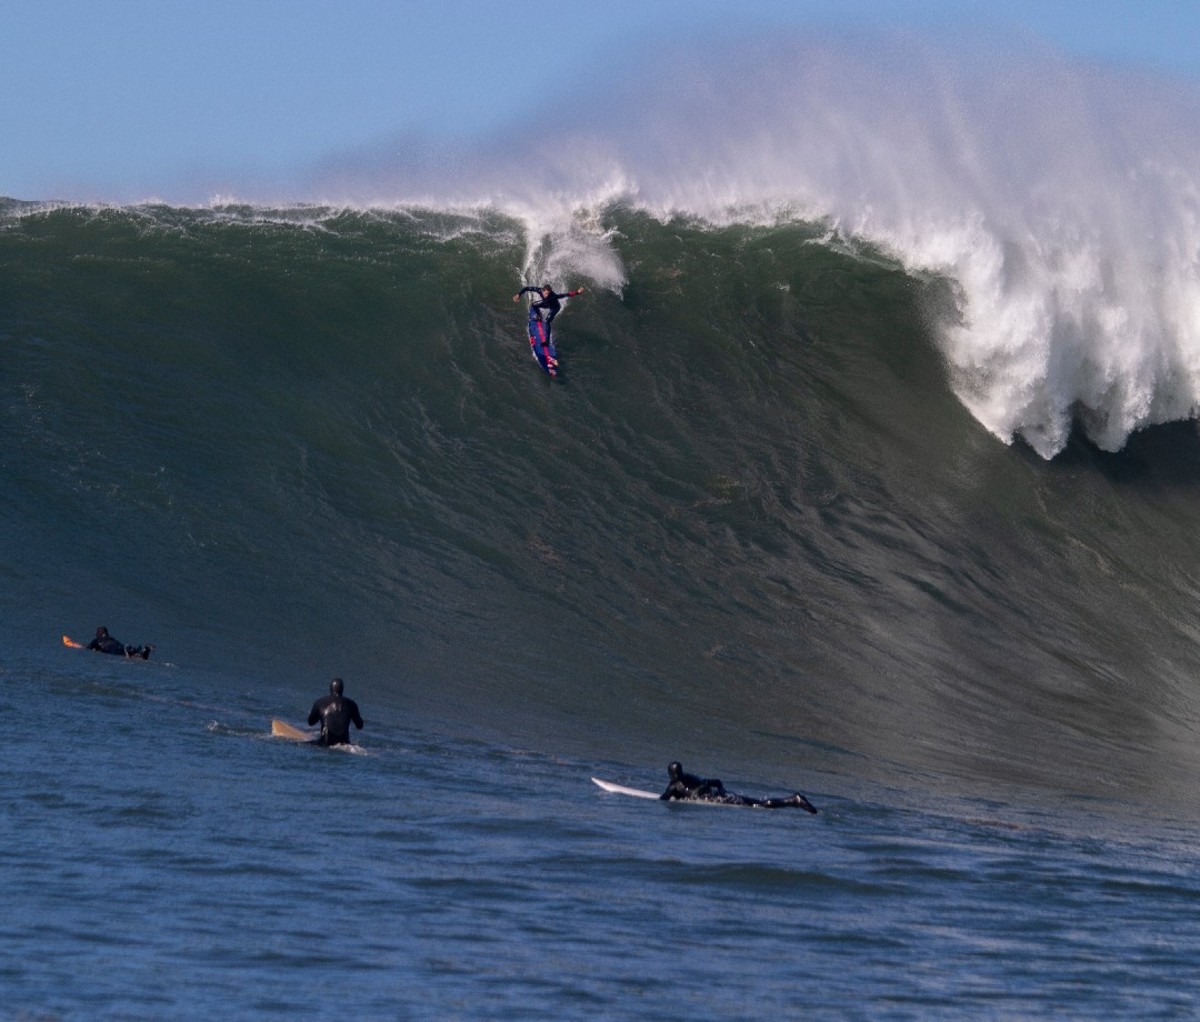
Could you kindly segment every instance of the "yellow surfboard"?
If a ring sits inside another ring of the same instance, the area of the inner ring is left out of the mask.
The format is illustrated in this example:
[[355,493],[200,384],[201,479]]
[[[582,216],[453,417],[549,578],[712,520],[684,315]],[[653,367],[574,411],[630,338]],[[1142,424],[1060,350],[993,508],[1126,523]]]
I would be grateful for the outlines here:
[[314,734],[295,727],[279,719],[271,719],[271,731],[273,736],[285,738],[298,741],[308,741],[315,738]]
[[79,649],[85,648],[83,644],[76,641],[66,635],[62,635],[62,640],[64,645],[70,648]]

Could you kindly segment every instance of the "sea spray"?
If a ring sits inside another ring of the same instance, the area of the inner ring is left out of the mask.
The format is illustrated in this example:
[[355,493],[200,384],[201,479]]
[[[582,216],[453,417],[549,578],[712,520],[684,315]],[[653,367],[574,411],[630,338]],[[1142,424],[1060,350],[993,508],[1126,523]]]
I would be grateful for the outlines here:
[[688,43],[658,50],[635,70],[622,65],[620,81],[563,97],[564,116],[544,126],[523,119],[498,136],[454,148],[454,159],[436,166],[407,156],[396,144],[325,166],[312,183],[317,195],[335,192],[365,203],[435,196],[443,203],[487,203],[523,219],[531,237],[522,272],[592,273],[617,290],[627,271],[593,247],[580,259],[575,219],[614,201],[636,205],[667,218],[682,213],[719,223],[740,217],[762,222],[791,214],[882,245],[915,271],[941,274],[956,282],[962,307],[939,333],[954,389],[973,416],[1005,443],[1021,437],[1046,459],[1061,451],[1076,424],[1101,448],[1116,451],[1138,428],[1193,416],[1200,396],[1200,105],[1194,88],[1114,69],[1083,66],[1019,40],[992,42],[891,35],[807,37],[748,42]]

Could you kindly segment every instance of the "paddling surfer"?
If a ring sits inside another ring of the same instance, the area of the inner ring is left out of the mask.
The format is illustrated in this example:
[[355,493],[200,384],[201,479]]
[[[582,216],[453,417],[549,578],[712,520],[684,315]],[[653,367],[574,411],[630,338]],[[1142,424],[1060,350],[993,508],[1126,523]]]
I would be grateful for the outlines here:
[[767,808],[801,808],[813,814],[819,812],[800,792],[784,798],[758,799],[727,791],[721,780],[703,778],[684,772],[681,763],[673,761],[668,766],[669,785],[659,799],[670,801],[707,801],[725,804]]
[[342,678],[333,678],[330,684],[330,694],[314,702],[307,721],[310,726],[320,722],[321,728],[318,743],[327,746],[351,744],[349,728],[352,721],[359,730],[363,729],[363,721],[358,707],[355,701],[343,695],[344,685]]
[[148,644],[136,647],[124,644],[110,635],[106,626],[98,626],[95,636],[88,644],[86,649],[129,658],[137,657],[146,660],[154,647]]

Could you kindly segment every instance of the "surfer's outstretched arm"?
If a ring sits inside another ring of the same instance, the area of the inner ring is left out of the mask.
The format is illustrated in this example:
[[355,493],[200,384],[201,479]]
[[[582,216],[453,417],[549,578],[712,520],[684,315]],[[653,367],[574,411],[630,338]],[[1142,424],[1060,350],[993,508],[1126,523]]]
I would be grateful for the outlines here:
[[555,301],[567,298],[573,298],[586,292],[585,286],[563,293],[555,292],[547,286],[540,287],[526,286],[513,296],[513,301],[517,302],[523,294],[531,292],[541,297],[542,301]]

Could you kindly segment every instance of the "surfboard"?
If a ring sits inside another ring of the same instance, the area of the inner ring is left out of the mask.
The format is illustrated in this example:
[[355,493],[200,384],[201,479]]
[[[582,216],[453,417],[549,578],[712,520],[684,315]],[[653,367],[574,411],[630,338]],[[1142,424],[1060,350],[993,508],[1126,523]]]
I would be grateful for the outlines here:
[[[604,791],[644,799],[660,800],[660,795],[652,792],[620,785],[597,778],[592,776],[591,780]],[[708,799],[684,799],[682,800],[669,800],[670,805],[678,805],[732,806],[747,805],[747,803],[725,802]],[[805,801],[797,806],[815,814],[819,811],[809,803],[803,796],[798,796]]]
[[542,321],[536,309],[531,305],[529,310],[528,325],[528,333],[532,356],[542,369],[552,378],[558,375],[558,364],[556,352],[552,339],[547,342],[546,324]]
[[62,637],[62,641],[64,646],[75,649],[83,649],[86,647],[81,643],[77,642],[70,637],[64,634]]
[[594,777],[590,779],[604,791],[639,798],[657,800],[659,799],[659,794],[652,792],[633,788],[620,785]]
[[295,727],[279,719],[271,719],[271,731],[273,736],[298,741],[310,741],[316,739],[314,734]]

